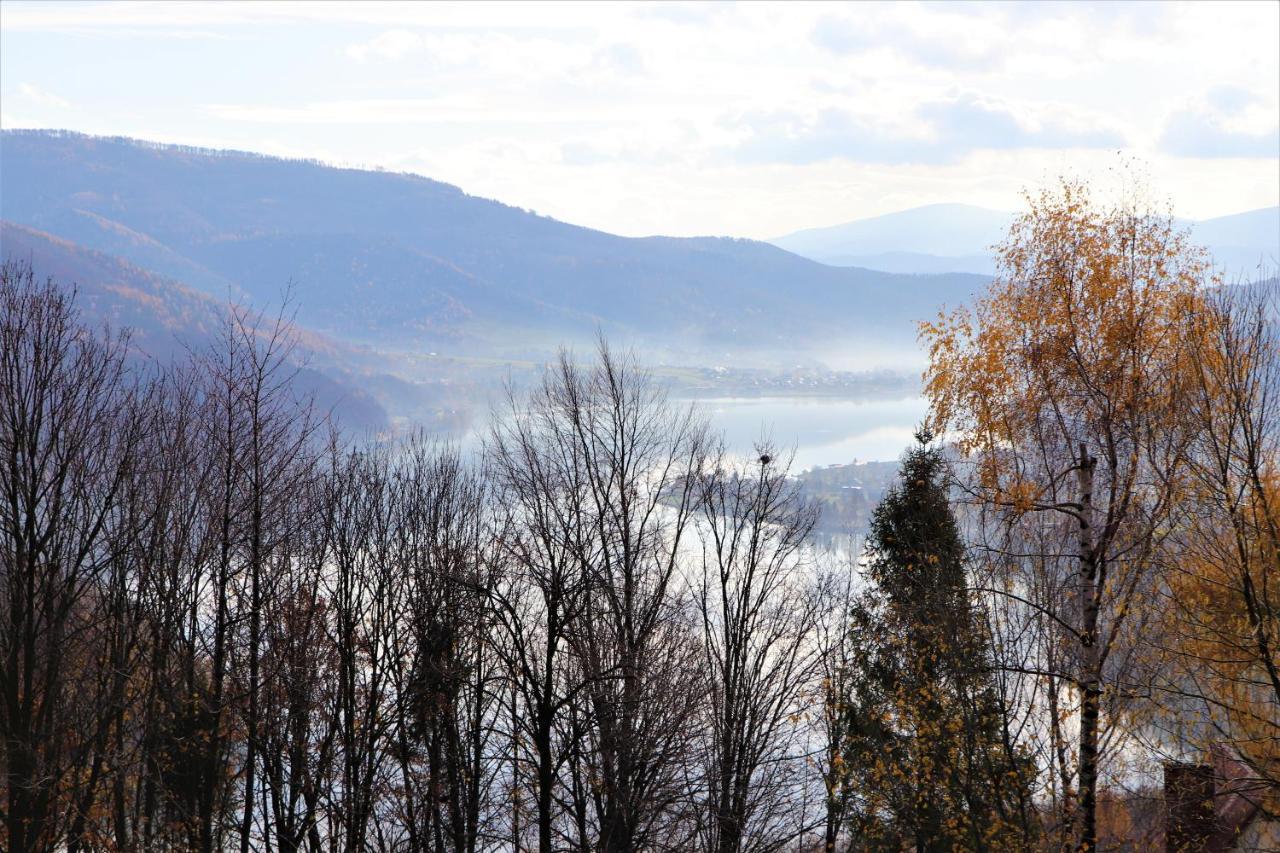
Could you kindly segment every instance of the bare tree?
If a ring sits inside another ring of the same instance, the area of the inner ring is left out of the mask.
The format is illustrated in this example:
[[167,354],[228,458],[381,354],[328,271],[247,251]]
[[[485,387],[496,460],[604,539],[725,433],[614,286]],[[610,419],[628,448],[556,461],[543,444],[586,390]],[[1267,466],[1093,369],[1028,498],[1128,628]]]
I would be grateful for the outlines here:
[[267,612],[273,601],[278,570],[290,564],[295,507],[306,497],[314,453],[312,447],[316,425],[308,403],[294,395],[291,331],[283,313],[269,323],[261,316],[233,306],[214,344],[198,358],[208,399],[204,441],[213,460],[209,525],[217,542],[208,584],[201,597],[205,612],[200,621],[211,668],[204,733],[205,752],[200,791],[201,849],[220,849],[224,828],[218,824],[230,745],[227,741],[229,716],[235,714],[243,733],[239,817],[235,830],[242,853],[274,834],[266,818],[267,790],[259,773],[264,739],[264,692],[268,679],[263,668]]
[[[336,658],[333,709],[336,757],[333,784],[326,797],[327,832],[330,843],[345,851],[365,849],[371,837],[394,838],[392,828],[374,828],[381,801],[379,794],[397,756],[407,762],[409,749],[396,741],[395,681],[402,662],[395,643],[403,602],[400,567],[393,556],[397,509],[392,482],[390,452],[380,447],[347,452],[332,444],[328,476],[329,536],[329,565],[321,580],[330,609],[328,642]],[[406,798],[407,815],[391,809],[384,814],[401,826],[416,827],[413,799]]]
[[501,687],[492,646],[489,600],[495,557],[485,514],[485,485],[453,449],[438,446],[419,434],[399,449],[394,492],[398,508],[394,548],[402,580],[404,609],[398,626],[395,719],[403,756],[406,793],[418,803],[409,831],[416,849],[474,851],[481,848],[492,831],[491,790],[496,773],[491,744]]
[[810,706],[815,709],[810,726],[811,753],[821,791],[822,812],[819,820],[822,834],[822,851],[835,853],[854,801],[854,781],[846,760],[846,747],[850,734],[848,730],[847,698],[851,693],[854,659],[850,606],[861,583],[858,562],[862,549],[861,541],[854,543],[850,553],[846,555],[827,553],[821,561],[817,583],[819,604],[815,638],[819,682],[811,692]]
[[577,540],[586,528],[587,496],[584,479],[575,463],[576,449],[558,406],[556,380],[548,377],[524,405],[511,393],[505,418],[494,425],[487,451],[487,468],[493,481],[495,504],[500,513],[502,571],[489,591],[495,623],[501,637],[496,647],[510,684],[508,783],[511,793],[511,844],[523,850],[522,817],[532,799],[538,850],[547,853],[554,849],[557,818],[556,782],[574,744],[564,745],[557,735],[557,721],[581,691],[580,671],[572,665],[568,639],[583,611],[586,584],[577,562]]
[[207,595],[217,552],[217,529],[211,509],[216,458],[207,443],[208,403],[201,386],[203,377],[190,364],[172,368],[158,398],[157,427],[150,455],[153,459],[149,498],[157,513],[145,550],[151,565],[140,595],[145,611],[145,688],[138,693],[140,757],[135,808],[142,846],[165,845],[201,849],[203,791],[213,791],[209,803],[214,809],[226,786],[218,784],[205,759],[211,729],[210,664],[205,645],[208,609]]
[[764,443],[756,448],[756,462],[736,468],[723,445],[698,480],[699,530],[702,549],[701,572],[694,584],[703,631],[702,665],[711,702],[707,752],[706,848],[721,853],[779,850],[796,841],[804,831],[799,806],[806,774],[799,718],[802,703],[820,664],[815,639],[820,601],[803,548],[817,520],[817,507],[803,499],[797,481],[788,478],[789,464],[778,459],[776,449]]
[[[29,265],[7,264],[0,268],[0,451],[3,468],[0,507],[0,727],[7,798],[4,810],[9,849],[39,851],[80,845],[85,811],[93,805],[103,773],[105,739],[118,718],[122,687],[109,668],[132,655],[132,612],[120,549],[126,546],[138,521],[135,505],[123,511],[147,422],[142,415],[136,382],[125,364],[127,338],[94,335],[79,325],[70,297],[51,282],[37,283]],[[73,820],[82,830],[68,835]]]
[[693,741],[690,723],[697,708],[693,634],[677,572],[683,539],[696,506],[697,475],[705,453],[705,430],[690,411],[669,406],[663,393],[629,358],[616,356],[602,343],[593,369],[585,374],[564,358],[560,363],[554,399],[585,490],[585,525],[575,533],[573,553],[586,590],[584,614],[570,637],[583,670],[592,715],[593,773],[601,789],[595,804],[599,848],[607,850],[677,849],[687,844],[684,816],[689,806],[682,784]]
[[263,671],[261,743],[264,820],[268,823],[276,847],[282,851],[321,850],[321,812],[334,761],[335,724],[333,713],[337,652],[327,641],[331,606],[323,593],[322,579],[326,571],[328,529],[323,493],[308,458],[285,486],[291,495],[278,519],[281,528],[268,569],[270,577],[265,608],[270,615],[263,625]]
[[[601,345],[595,366],[583,370],[564,354],[524,406],[513,405],[511,415],[495,429],[489,452],[500,504],[507,509],[505,548],[511,569],[494,593],[506,665],[516,684],[532,754],[517,760],[517,777],[531,767],[541,850],[552,850],[556,835],[574,834],[583,846],[589,833],[599,849],[622,850],[682,845],[686,842],[688,799],[683,783],[693,735],[689,724],[696,709],[691,615],[677,573],[682,538],[695,507],[696,476],[704,450],[703,429],[689,411],[675,411],[645,375]],[[562,772],[570,762],[569,794],[561,798]],[[573,820],[561,826],[566,801]],[[589,793],[582,785],[582,770],[592,782]]]

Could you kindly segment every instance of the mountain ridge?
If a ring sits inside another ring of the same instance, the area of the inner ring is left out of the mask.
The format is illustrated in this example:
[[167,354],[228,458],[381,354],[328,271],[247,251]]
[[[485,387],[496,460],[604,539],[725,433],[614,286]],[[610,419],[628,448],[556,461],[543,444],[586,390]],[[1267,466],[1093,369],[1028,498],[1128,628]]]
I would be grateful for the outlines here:
[[[995,273],[995,263],[989,249],[1000,241],[1016,214],[971,205],[944,202],[795,232],[770,240],[774,245],[827,264],[862,267],[902,273],[960,271],[989,275]],[[1272,206],[1196,221],[1176,218],[1175,223],[1188,230],[1193,241],[1208,248],[1216,263],[1229,274],[1251,274],[1260,263],[1274,267],[1280,257],[1280,206]]]
[[971,275],[910,276],[826,266],[763,242],[728,238],[623,237],[562,222],[474,195],[423,176],[349,169],[241,152],[220,152],[74,134],[5,131],[0,140],[0,216],[185,281],[208,292],[237,294],[260,304],[270,301],[292,280],[302,321],[314,329],[358,343],[515,356],[546,352],[562,342],[585,342],[599,331],[646,352],[692,357],[709,352],[752,353],[764,359],[809,348],[812,343],[914,347],[915,321],[977,292],[985,280]]

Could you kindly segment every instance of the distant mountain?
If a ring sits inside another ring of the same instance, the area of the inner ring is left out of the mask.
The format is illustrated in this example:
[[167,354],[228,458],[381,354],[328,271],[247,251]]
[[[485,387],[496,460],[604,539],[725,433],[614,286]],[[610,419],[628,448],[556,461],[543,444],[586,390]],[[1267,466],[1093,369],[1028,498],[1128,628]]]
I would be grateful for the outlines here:
[[957,272],[989,276],[995,273],[995,264],[990,256],[981,254],[952,256],[898,251],[860,255],[833,254],[823,258],[821,262],[834,266],[857,267],[873,270],[904,274],[941,274]]
[[1209,248],[1217,264],[1231,276],[1255,277],[1260,266],[1263,272],[1274,274],[1280,267],[1280,205],[1197,222],[1190,224],[1192,240]]
[[987,256],[989,247],[1001,240],[1014,214],[965,204],[935,204],[831,226],[804,230],[772,240],[773,244],[800,255],[825,262],[834,257],[873,256],[888,253],[907,253],[930,256]]
[[[0,220],[0,261],[30,262],[39,278],[48,277],[76,290],[76,303],[85,322],[96,327],[107,325],[116,330],[129,328],[133,351],[167,363],[212,343],[227,315],[227,304],[176,281],[142,269],[116,257],[97,252],[35,230]],[[390,425],[386,410],[360,386],[366,381],[358,372],[361,355],[348,347],[300,327],[293,328],[293,339],[298,362],[293,383],[294,391],[311,399],[321,410],[332,411],[341,423],[357,431],[385,429]]]
[[913,347],[916,320],[933,315],[941,303],[959,303],[984,285],[984,278],[970,275],[908,276],[822,265],[765,243],[721,238],[625,238],[545,218],[420,176],[328,167],[323,164],[52,132],[6,131],[0,139],[0,216],[219,296],[242,295],[259,304],[275,301],[290,282],[300,322],[336,338],[380,346],[506,357],[545,353],[560,342],[584,342],[598,330],[643,351],[686,358],[699,352],[742,357],[813,351],[814,346],[889,350]]
[[1196,222],[1191,225],[1194,237],[1205,245],[1275,247],[1280,241],[1280,205]]
[[[991,275],[995,268],[989,248],[1002,239],[1014,214],[964,204],[936,204],[832,226],[801,231],[772,240],[772,244],[817,261],[838,266],[853,266],[898,273],[928,273],[963,272]],[[1248,275],[1255,272],[1260,262],[1274,270],[1280,257],[1280,207],[1273,207],[1197,222],[1180,222],[1191,230],[1193,240],[1209,248],[1217,264],[1231,275]]]

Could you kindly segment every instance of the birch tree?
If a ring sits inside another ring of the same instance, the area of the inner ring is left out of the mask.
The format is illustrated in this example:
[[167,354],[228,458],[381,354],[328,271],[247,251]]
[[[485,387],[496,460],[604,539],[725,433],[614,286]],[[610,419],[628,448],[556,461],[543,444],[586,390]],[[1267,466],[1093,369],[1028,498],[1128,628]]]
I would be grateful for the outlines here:
[[1129,199],[1107,207],[1095,202],[1084,184],[1068,182],[1031,198],[997,253],[999,273],[989,293],[970,310],[958,310],[922,327],[931,352],[925,383],[935,429],[951,431],[973,468],[968,483],[974,501],[999,509],[1002,523],[1021,526],[1046,513],[1054,520],[1051,552],[1045,558],[1072,578],[1068,599],[1035,602],[1038,615],[1053,622],[1069,640],[1070,659],[1057,675],[1069,679],[1077,696],[1074,781],[1078,791],[1074,830],[1080,850],[1093,851],[1097,843],[1096,810],[1103,735],[1122,723],[1117,706],[1136,687],[1126,679],[1141,620],[1154,612],[1153,571],[1160,562],[1181,493],[1181,464],[1189,440],[1183,416],[1188,397],[1179,333],[1207,272],[1206,262],[1171,221]]

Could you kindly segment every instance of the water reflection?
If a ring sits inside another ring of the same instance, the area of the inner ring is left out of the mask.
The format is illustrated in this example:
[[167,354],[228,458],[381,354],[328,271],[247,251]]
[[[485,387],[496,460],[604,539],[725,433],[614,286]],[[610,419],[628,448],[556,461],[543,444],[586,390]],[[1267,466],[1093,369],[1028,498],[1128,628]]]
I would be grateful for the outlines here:
[[713,429],[724,432],[731,450],[747,454],[762,433],[771,437],[778,447],[796,447],[795,470],[858,461],[895,460],[912,441],[913,433],[926,414],[926,403],[922,398],[888,401],[857,401],[825,398],[791,397],[762,397],[758,398],[713,398],[694,401],[709,418]]
[[[874,401],[795,396],[789,397],[727,397],[672,400],[677,404],[694,403],[716,432],[724,432],[730,452],[751,458],[754,445],[762,435],[771,437],[776,447],[785,452],[794,446],[796,453],[793,472],[835,464],[896,460],[912,442],[912,435],[926,413],[926,402],[921,398],[886,401]],[[464,452],[478,451],[492,414],[478,408],[474,411],[457,412],[453,422],[435,425],[441,435],[459,445]]]

